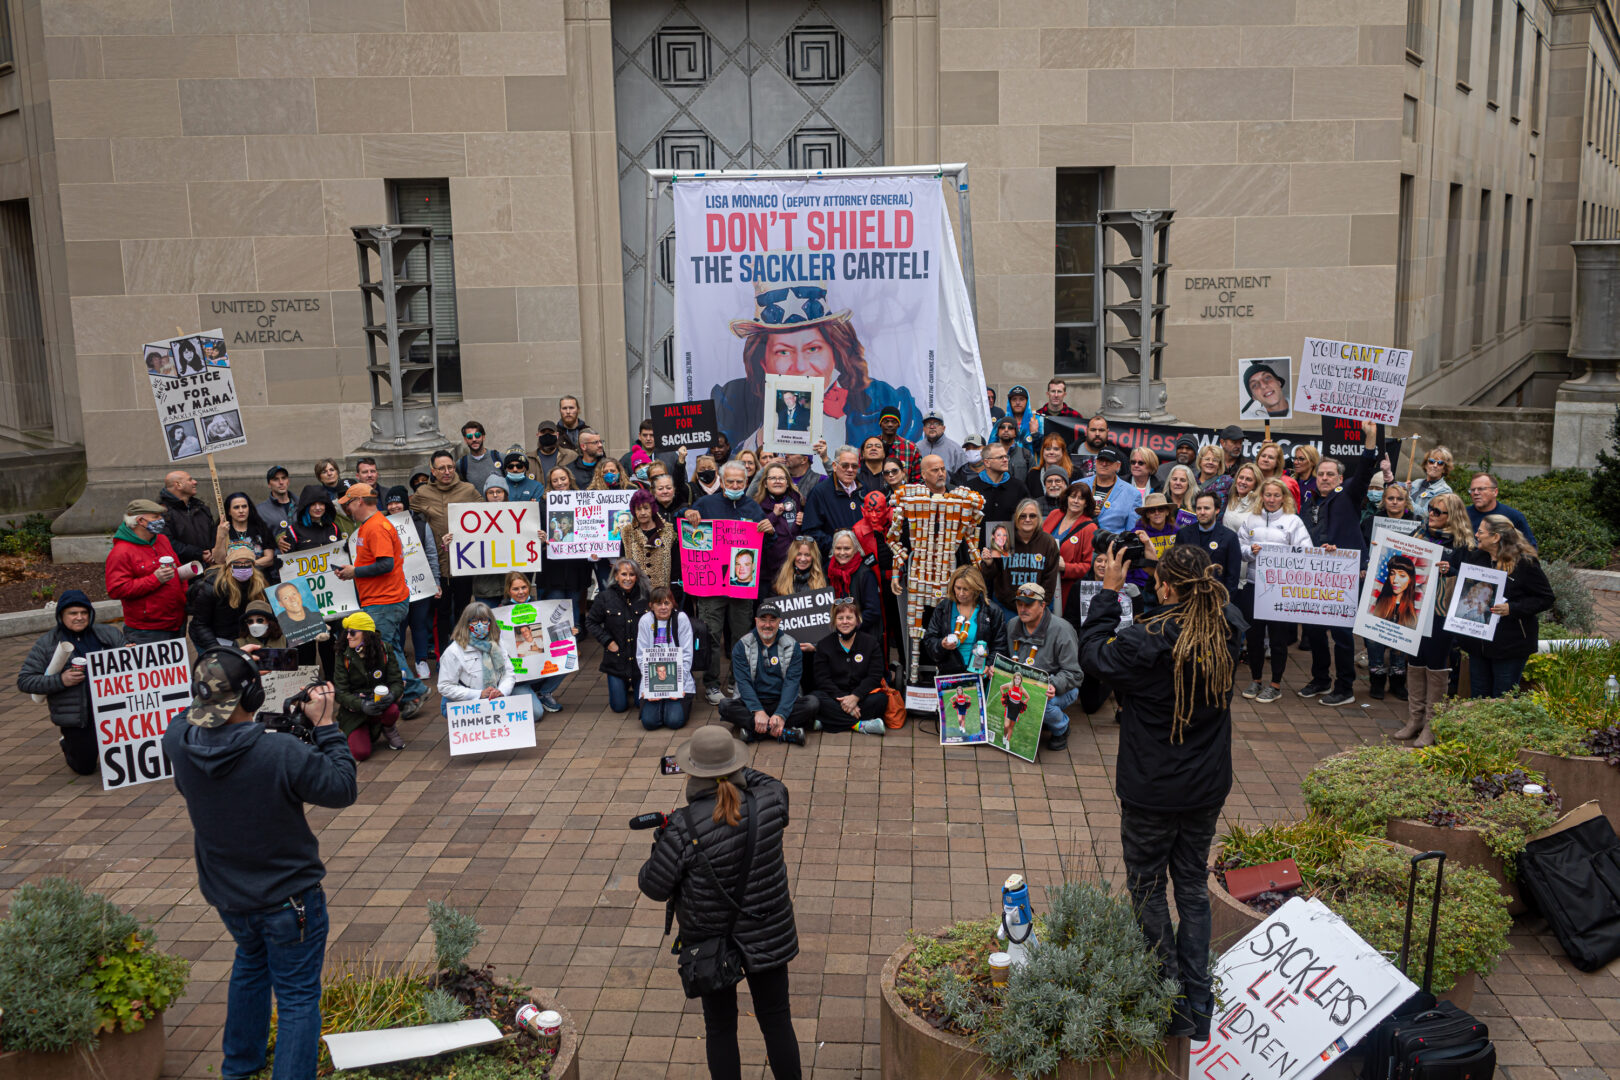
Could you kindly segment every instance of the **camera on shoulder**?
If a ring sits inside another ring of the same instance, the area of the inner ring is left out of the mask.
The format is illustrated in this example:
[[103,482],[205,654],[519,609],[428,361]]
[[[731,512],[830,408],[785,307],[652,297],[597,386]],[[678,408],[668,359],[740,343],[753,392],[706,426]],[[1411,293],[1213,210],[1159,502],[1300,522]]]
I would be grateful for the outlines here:
[[315,726],[307,716],[305,707],[310,703],[313,691],[324,685],[317,679],[285,699],[280,710],[264,710],[255,715],[255,720],[263,724],[267,731],[292,735],[304,742],[313,745],[315,741]]

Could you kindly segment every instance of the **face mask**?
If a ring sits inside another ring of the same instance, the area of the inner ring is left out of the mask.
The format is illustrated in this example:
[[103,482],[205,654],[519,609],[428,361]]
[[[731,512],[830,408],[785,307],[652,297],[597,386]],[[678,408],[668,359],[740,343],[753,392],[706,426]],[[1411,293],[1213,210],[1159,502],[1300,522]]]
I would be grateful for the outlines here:
[[248,626],[249,634],[255,638],[262,638],[266,636],[268,632],[268,625],[263,623],[253,623]]
[[649,467],[645,464],[636,468],[634,474],[637,479],[643,481],[647,480]]
[[967,460],[971,463],[980,463],[982,459],[982,452],[976,448],[965,451]]
[[713,483],[717,476],[717,470],[706,469],[697,471],[695,475],[697,480],[704,484],[708,484]]
[[603,472],[603,480],[608,483],[617,483],[619,478],[617,472],[608,471]]
[[556,448],[558,441],[557,436],[553,434],[547,434],[539,437],[538,442],[539,447],[543,453],[548,454],[552,453]]
[[489,623],[482,620],[475,620],[469,624],[469,633],[472,638],[478,640],[486,640],[489,634]]
[[508,472],[505,478],[514,483],[519,483],[526,479],[526,473],[522,472],[515,472],[517,473]]
[[747,494],[744,489],[731,490],[733,489],[724,489],[725,496],[730,500],[735,501],[739,501]]
[[166,530],[166,520],[162,518],[150,520],[146,525],[146,529],[154,535],[162,535]]
[[231,576],[236,580],[240,582],[245,582],[251,579],[254,573],[254,567],[239,567],[233,566],[231,569]]

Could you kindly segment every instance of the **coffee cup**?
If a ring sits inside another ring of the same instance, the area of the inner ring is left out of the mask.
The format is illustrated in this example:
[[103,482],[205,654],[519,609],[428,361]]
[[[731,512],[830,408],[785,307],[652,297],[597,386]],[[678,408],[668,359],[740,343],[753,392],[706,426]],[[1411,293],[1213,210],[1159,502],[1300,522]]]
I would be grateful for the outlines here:
[[374,701],[383,701],[389,696],[389,688],[385,685],[380,684],[375,686],[373,691],[374,697]]
[[74,657],[71,661],[72,666],[82,669],[88,668],[88,660],[83,657]]
[[1004,952],[995,952],[990,955],[988,961],[990,970],[992,985],[996,987],[1003,987],[1007,986],[1011,963],[1011,954]]

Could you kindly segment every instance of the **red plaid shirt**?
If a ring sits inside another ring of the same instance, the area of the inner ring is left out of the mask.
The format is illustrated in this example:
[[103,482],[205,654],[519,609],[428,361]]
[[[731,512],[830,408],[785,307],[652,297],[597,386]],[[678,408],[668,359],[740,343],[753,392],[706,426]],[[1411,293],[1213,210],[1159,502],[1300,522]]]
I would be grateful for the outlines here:
[[921,483],[919,448],[912,442],[898,435],[894,438],[893,445],[887,448],[887,456],[894,458],[906,468],[908,483]]

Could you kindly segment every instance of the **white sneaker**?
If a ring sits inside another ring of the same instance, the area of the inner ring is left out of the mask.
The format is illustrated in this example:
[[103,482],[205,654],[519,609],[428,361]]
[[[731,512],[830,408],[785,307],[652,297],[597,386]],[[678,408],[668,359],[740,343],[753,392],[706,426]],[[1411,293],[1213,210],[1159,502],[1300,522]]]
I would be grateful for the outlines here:
[[882,719],[870,719],[859,721],[855,726],[855,731],[865,734],[883,736],[886,732],[886,725]]
[[721,687],[715,686],[711,686],[706,691],[705,695],[708,702],[713,706],[717,706],[727,699]]
[[419,679],[425,680],[429,678],[431,674],[430,667],[426,661],[418,661],[416,665],[416,674]]

